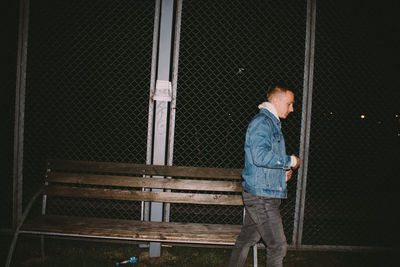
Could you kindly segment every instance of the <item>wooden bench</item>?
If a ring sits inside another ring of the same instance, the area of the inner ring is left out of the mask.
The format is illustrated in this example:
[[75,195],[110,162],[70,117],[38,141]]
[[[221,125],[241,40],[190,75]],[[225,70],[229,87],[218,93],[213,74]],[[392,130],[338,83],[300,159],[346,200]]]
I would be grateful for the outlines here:
[[[11,246],[7,263],[11,263],[11,258],[18,234],[33,234],[74,237],[125,240],[147,242],[228,245],[233,245],[241,228],[240,224],[193,223],[181,222],[167,222],[88,217],[82,215],[76,216],[67,216],[53,215],[46,213],[46,207],[52,198],[104,199],[108,200],[150,202],[177,203],[224,206],[242,206],[241,169],[168,166],[99,162],[50,160],[47,164],[47,169],[43,190],[33,197],[42,196],[42,215],[24,221],[34,200],[28,204],[27,210],[23,216],[23,220],[17,229]],[[255,266],[256,264],[256,247],[254,247]]]

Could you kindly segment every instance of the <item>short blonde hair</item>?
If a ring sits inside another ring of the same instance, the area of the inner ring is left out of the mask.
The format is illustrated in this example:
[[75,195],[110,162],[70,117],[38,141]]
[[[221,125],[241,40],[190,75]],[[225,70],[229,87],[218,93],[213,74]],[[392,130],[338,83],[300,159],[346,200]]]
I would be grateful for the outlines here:
[[277,94],[280,93],[286,93],[288,91],[292,92],[288,87],[280,84],[274,84],[276,85],[269,86],[267,92],[267,99],[270,100],[272,96]]

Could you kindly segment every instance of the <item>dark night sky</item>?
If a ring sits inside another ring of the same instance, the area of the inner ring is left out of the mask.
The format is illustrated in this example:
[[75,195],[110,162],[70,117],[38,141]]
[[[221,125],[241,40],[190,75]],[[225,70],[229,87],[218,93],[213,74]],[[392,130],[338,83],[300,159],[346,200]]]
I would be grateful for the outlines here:
[[400,76],[400,19],[399,15],[400,7],[400,2],[395,0],[371,1],[354,0],[352,1],[344,1],[344,6],[347,6],[346,13],[351,19],[355,31],[363,38],[367,41],[366,45],[369,49],[370,55],[379,68],[383,70],[385,80],[383,81],[390,89],[395,96],[394,101],[397,101],[397,112],[399,112]]

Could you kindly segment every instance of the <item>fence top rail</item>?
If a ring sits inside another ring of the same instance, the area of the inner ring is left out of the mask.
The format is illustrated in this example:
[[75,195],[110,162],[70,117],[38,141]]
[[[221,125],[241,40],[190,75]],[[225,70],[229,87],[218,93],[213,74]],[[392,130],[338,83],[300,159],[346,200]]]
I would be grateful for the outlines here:
[[128,163],[106,162],[83,161],[63,160],[47,160],[47,168],[52,171],[56,170],[61,171],[96,172],[118,174],[145,175],[154,176],[182,177],[193,178],[229,179],[240,180],[241,178],[241,169],[229,168],[217,168],[199,167],[177,166],[154,165],[138,164]]

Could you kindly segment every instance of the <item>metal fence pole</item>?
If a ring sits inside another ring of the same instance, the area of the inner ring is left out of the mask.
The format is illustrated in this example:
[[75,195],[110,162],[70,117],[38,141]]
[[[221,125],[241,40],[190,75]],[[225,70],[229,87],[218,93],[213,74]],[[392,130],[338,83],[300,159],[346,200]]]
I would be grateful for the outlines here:
[[[173,19],[174,1],[170,0],[163,0],[161,6],[160,32],[158,60],[157,79],[156,90],[155,94],[165,98],[170,92],[168,86],[170,79],[170,68],[172,35]],[[166,161],[167,141],[167,131],[168,107],[169,105],[168,100],[158,100],[157,98],[155,106],[154,134],[153,159],[153,164],[158,165],[165,165]],[[162,221],[162,215],[163,207],[162,203],[156,202],[152,202],[151,205],[151,214],[150,212],[151,221]],[[157,242],[150,242],[150,257],[156,257],[161,255],[161,244]],[[153,189],[153,191],[159,191],[162,189]]]
[[[169,130],[168,143],[168,148],[167,165],[171,166],[173,163],[173,151],[175,131],[175,126],[176,104],[177,87],[178,71],[179,52],[180,36],[181,20],[182,8],[182,0],[178,0],[176,4],[177,5],[176,10],[175,34],[174,41],[173,59],[172,68],[173,68],[172,73],[172,90],[171,94],[172,96],[170,108],[169,125],[168,132]],[[170,203],[164,203],[164,221],[170,221]]]
[[314,55],[315,34],[316,12],[316,0],[307,0],[307,17],[306,34],[305,55],[304,74],[303,91],[302,114],[300,146],[299,152],[302,159],[302,165],[299,170],[298,177],[294,223],[292,242],[295,247],[297,247],[301,245],[304,214],[304,210],[306,189],[307,173],[308,166],[309,144],[310,136],[311,114],[313,81]]
[[[152,97],[155,91],[155,82],[157,61],[158,47],[159,38],[160,8],[160,0],[156,0],[155,5],[155,10],[153,38],[152,59],[151,67],[150,86],[148,120],[147,144],[146,157],[146,164],[151,164],[152,162],[153,136],[154,112],[154,102]],[[145,220],[148,221],[150,213],[149,212],[150,207],[149,206],[149,202],[142,202],[141,207],[141,220]]]
[[26,73],[27,59],[28,30],[29,22],[29,0],[20,0],[20,15],[19,19],[18,42],[16,84],[15,113],[14,143],[13,182],[13,227],[15,230],[22,216],[22,192],[23,188],[22,184],[23,178],[23,142],[24,128],[25,106]]

